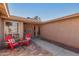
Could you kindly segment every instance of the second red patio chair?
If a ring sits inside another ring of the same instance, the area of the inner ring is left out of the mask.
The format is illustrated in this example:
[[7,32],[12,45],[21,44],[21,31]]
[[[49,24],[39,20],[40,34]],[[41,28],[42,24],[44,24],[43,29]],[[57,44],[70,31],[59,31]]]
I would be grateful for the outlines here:
[[28,32],[25,36],[25,40],[24,38],[20,38],[20,43],[19,41],[20,45],[24,45],[28,46],[30,44],[31,38],[31,34],[29,33]]
[[25,41],[26,39],[25,44],[25,45],[29,45],[31,40],[31,34],[29,33],[28,32],[25,36]]

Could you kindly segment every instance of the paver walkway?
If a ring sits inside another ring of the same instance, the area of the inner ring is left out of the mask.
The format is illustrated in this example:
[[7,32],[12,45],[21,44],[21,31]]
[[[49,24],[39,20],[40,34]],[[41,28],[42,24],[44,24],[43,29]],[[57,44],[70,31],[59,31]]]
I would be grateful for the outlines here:
[[47,50],[55,56],[79,56],[79,54],[71,51],[58,46],[54,44],[48,42],[44,40],[41,40],[40,38],[36,38],[32,40],[38,45]]

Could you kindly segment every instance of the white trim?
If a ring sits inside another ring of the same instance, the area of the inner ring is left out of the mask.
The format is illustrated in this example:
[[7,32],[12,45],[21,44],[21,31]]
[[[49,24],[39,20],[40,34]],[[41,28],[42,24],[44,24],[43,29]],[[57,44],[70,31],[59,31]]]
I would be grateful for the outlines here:
[[8,14],[7,8],[5,4],[6,3],[3,3],[7,14],[9,18],[9,12]]

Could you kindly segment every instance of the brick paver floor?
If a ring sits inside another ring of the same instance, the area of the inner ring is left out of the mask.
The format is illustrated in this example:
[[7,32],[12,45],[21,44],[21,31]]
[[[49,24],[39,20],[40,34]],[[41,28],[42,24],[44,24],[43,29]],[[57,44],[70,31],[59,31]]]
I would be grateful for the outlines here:
[[18,47],[12,50],[10,49],[4,49],[0,50],[0,56],[49,56],[53,55],[46,50],[38,46],[33,42],[28,46],[26,46]]

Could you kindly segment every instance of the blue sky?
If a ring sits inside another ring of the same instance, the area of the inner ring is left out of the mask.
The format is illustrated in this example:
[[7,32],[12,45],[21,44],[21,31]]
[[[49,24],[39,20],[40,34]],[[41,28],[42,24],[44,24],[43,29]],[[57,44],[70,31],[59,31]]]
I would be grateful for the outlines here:
[[8,5],[11,16],[12,15],[24,17],[26,18],[27,17],[32,17],[37,16],[41,17],[42,21],[45,21],[57,18],[61,17],[72,14],[77,13],[79,13],[79,3],[9,3]]

